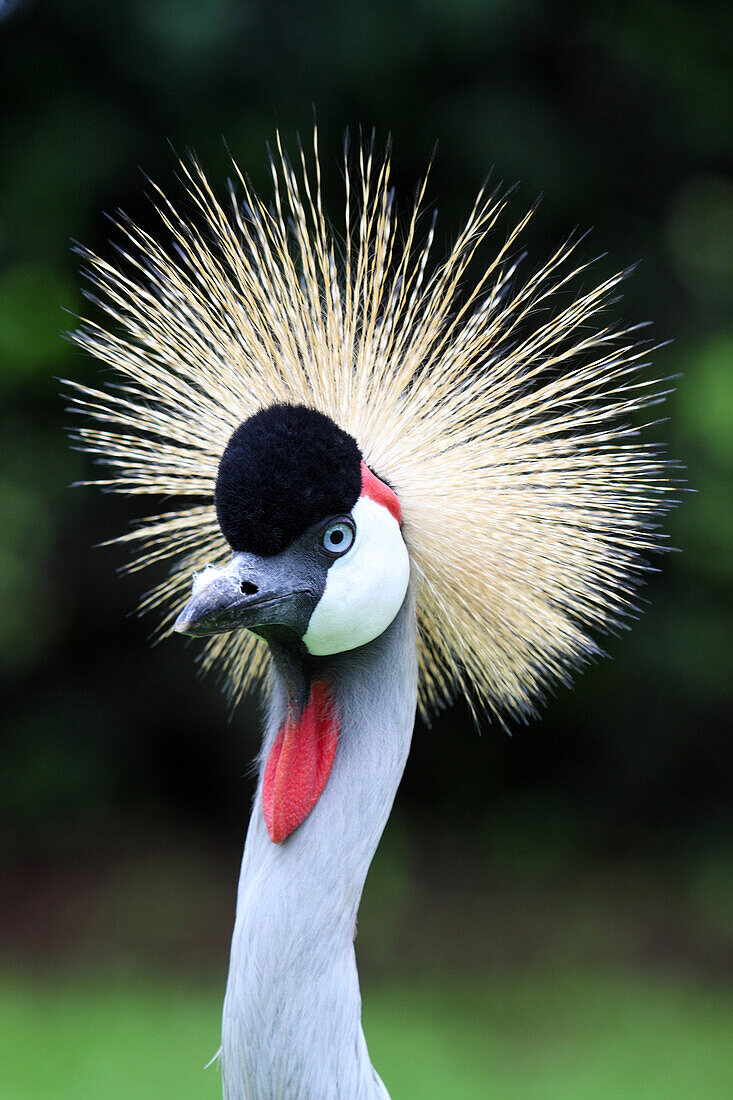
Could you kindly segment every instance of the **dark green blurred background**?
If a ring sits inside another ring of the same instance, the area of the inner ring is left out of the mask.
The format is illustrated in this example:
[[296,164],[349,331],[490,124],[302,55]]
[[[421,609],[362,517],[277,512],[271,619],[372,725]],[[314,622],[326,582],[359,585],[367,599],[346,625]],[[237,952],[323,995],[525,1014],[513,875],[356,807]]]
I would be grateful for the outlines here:
[[653,337],[675,341],[656,355],[657,372],[681,375],[658,434],[687,468],[690,487],[668,525],[674,546],[645,592],[649,607],[632,632],[607,642],[610,656],[551,702],[541,723],[477,736],[460,704],[417,737],[394,813],[367,887],[359,932],[367,1036],[394,1100],[416,1097],[720,1097],[733,1095],[729,985],[732,970],[733,848],[728,830],[733,692],[733,424],[731,36],[723,0],[700,4],[675,0],[552,4],[545,0],[435,0],[299,3],[294,0],[125,0],[116,4],[77,0],[0,1],[0,673],[2,680],[0,976],[0,1098],[215,1096],[217,1071],[201,1069],[215,1049],[237,870],[251,795],[248,767],[257,747],[257,712],[245,703],[230,722],[216,683],[196,678],[193,648],[176,639],[150,649],[152,624],[132,614],[145,581],[116,575],[125,553],[93,546],[123,531],[140,506],[69,484],[94,472],[86,458],[69,450],[58,376],[99,383],[99,368],[60,337],[82,305],[72,239],[111,256],[109,213],[121,208],[157,233],[142,171],[177,195],[174,150],[194,149],[217,185],[231,173],[224,142],[264,195],[269,187],[264,146],[278,125],[289,142],[319,119],[329,207],[337,218],[343,205],[338,159],[346,126],[393,136],[397,187],[406,206],[438,141],[429,197],[439,208],[438,241],[448,247],[488,170],[508,183],[521,180],[516,216],[542,191],[545,196],[525,241],[536,263],[575,227],[594,228],[585,253],[608,251],[600,275],[641,260],[618,309],[630,320],[653,320]]

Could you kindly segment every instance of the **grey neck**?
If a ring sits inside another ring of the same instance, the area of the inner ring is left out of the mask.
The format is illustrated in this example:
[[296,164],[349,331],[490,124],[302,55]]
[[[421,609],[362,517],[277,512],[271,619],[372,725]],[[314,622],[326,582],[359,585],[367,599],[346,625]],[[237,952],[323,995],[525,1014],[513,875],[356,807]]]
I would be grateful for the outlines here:
[[366,875],[388,817],[408,756],[416,708],[417,664],[413,599],[409,591],[400,613],[383,635],[360,649],[319,660],[317,674],[331,684],[340,716],[340,732],[334,764],[324,791],[310,815],[280,846],[269,839],[264,820],[261,789],[263,765],[288,708],[287,680],[276,670],[260,769],[260,776],[244,851],[223,1019],[222,1068],[224,1100],[384,1100],[388,1095],[371,1066],[361,1026],[361,1004],[353,944],[356,917]]

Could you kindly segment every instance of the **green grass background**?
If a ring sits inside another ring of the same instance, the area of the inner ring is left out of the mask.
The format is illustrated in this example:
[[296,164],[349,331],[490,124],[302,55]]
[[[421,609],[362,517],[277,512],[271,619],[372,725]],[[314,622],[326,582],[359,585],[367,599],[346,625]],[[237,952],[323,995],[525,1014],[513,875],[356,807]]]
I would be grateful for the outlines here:
[[[364,1022],[372,1058],[395,1100],[558,1100],[571,1097],[605,1100],[722,1100],[733,1095],[733,1053],[730,995],[695,983],[616,973],[578,972],[517,978],[483,979],[468,983],[367,987],[364,996]],[[44,984],[6,978],[0,985],[0,1095],[3,1100],[163,1100],[204,1100],[221,1096],[217,1067],[204,1068],[218,1045],[221,991],[169,984],[149,985],[87,981]]]

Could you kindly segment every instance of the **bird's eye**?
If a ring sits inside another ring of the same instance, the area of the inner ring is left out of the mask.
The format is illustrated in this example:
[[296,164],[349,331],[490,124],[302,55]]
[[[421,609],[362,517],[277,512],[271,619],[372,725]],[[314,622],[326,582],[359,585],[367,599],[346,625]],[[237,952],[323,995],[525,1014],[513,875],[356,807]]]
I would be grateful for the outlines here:
[[322,547],[328,554],[340,556],[347,552],[354,541],[355,531],[351,523],[342,520],[331,524],[324,530],[321,540]]

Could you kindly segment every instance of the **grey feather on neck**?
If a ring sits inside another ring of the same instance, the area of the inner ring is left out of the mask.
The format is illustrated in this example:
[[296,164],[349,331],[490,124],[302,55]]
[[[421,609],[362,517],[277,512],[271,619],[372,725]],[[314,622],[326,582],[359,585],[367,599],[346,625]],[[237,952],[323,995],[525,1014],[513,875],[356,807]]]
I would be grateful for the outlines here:
[[417,655],[413,596],[409,590],[402,608],[389,628],[377,639],[359,649],[318,660],[317,675],[331,683],[341,722],[334,766],[319,801],[301,826],[278,846],[269,839],[262,810],[262,770],[299,679],[290,660],[275,659],[273,690],[260,764],[260,775],[243,857],[223,1019],[222,1071],[225,1100],[389,1100],[386,1090],[371,1065],[361,1025],[361,1000],[353,945],[356,917],[366,876],[390,812],[409,752],[417,698]]

